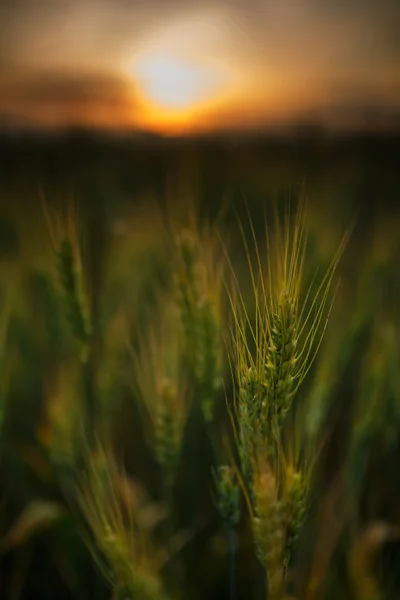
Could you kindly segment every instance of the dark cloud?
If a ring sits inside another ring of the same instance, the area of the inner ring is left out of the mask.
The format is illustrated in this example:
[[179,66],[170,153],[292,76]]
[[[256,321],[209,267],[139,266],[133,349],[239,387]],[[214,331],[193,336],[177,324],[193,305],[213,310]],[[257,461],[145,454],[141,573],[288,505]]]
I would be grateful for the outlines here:
[[4,88],[2,94],[2,100],[12,102],[23,102],[31,106],[37,104],[50,104],[54,105],[69,104],[76,104],[80,105],[96,103],[116,109],[134,101],[134,92],[127,82],[112,76],[102,75],[94,75],[93,73],[77,74],[60,73],[44,73],[28,77],[18,81],[10,82]]
[[122,127],[136,124],[137,102],[134,89],[125,82],[114,77],[105,75],[94,75],[90,72],[79,74],[44,73],[8,82],[0,86],[0,128],[18,126],[33,126],[37,125],[54,127],[68,125],[89,125],[97,127],[109,126]]

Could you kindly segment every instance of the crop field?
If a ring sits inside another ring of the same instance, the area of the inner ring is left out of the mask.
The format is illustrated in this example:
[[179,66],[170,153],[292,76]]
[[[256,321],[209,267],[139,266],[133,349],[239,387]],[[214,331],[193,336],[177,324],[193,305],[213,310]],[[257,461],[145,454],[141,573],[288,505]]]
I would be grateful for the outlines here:
[[78,134],[69,138],[2,140],[0,146],[0,597],[9,600],[201,600],[394,600],[400,597],[400,235],[400,147],[398,137],[358,138],[305,136],[284,140],[98,140]]

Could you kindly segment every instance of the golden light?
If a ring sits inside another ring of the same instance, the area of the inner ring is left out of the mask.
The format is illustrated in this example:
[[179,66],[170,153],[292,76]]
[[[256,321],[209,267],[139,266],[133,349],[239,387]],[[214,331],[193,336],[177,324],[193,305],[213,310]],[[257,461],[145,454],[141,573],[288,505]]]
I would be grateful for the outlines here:
[[200,127],[203,119],[231,94],[231,75],[225,65],[211,61],[182,58],[179,54],[171,53],[162,54],[151,49],[138,55],[131,69],[131,76],[133,76],[140,105],[140,121],[141,125],[156,131],[168,133],[187,133]]
[[167,131],[187,131],[197,127],[215,110],[222,104],[230,102],[237,89],[239,83],[236,70],[227,47],[227,24],[223,15],[214,10],[203,10],[170,19],[172,20],[162,24],[145,39],[141,43],[126,61],[126,74],[132,78],[135,86],[137,102],[137,119],[141,126]]
[[139,62],[134,70],[134,74],[141,90],[151,104],[160,109],[177,110],[187,109],[193,107],[217,94],[223,83],[223,78],[216,73],[206,67],[199,66],[172,56],[156,55],[144,56]]

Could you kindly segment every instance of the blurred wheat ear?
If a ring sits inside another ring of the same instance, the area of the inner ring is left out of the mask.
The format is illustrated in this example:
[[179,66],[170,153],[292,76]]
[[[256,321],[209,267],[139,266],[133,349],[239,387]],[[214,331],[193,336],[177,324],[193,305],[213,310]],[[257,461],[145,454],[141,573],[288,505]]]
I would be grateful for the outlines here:
[[197,395],[200,400],[203,415],[206,422],[211,422],[214,417],[216,399],[221,388],[223,365],[223,332],[222,303],[223,263],[216,248],[216,239],[212,231],[199,229],[199,225],[181,230],[175,237],[176,261],[174,267],[174,277],[177,301],[180,308],[182,322],[185,334],[185,347],[187,359],[197,385]]
[[159,571],[165,559],[165,553],[154,543],[152,530],[160,518],[153,509],[150,521],[149,510],[145,511],[143,506],[144,494],[143,490],[137,486],[118,468],[110,450],[97,445],[94,452],[89,452],[86,456],[86,465],[84,473],[77,485],[76,491],[78,502],[88,527],[88,532],[84,538],[98,566],[113,588],[115,598],[136,598],[140,600],[166,600],[166,595],[161,582]]
[[152,322],[143,333],[139,333],[136,350],[130,343],[133,362],[133,388],[137,395],[141,406],[144,410],[144,423],[155,458],[161,467],[164,480],[164,491],[167,495],[166,501],[170,502],[171,488],[174,484],[180,461],[184,431],[192,399],[192,389],[184,368],[185,358],[184,332],[180,320],[179,309],[170,294],[164,293],[160,297]]
[[88,348],[91,331],[91,327],[89,315],[89,289],[86,275],[84,271],[83,250],[83,239],[77,206],[73,200],[68,200],[65,206],[55,209],[50,207],[42,196],[42,206],[52,246],[56,256],[57,273],[59,285],[62,295],[63,309],[72,334],[79,345],[81,359],[85,362],[88,358]]
[[84,268],[83,245],[83,235],[77,205],[73,200],[69,199],[64,206],[58,208],[51,208],[42,193],[42,207],[55,257],[58,285],[60,291],[61,303],[70,331],[78,347],[78,356],[82,363],[82,373],[84,392],[84,402],[83,417],[85,434],[87,438],[93,442],[96,410],[95,389],[95,368],[93,338],[93,330],[90,311],[90,289],[88,275]]

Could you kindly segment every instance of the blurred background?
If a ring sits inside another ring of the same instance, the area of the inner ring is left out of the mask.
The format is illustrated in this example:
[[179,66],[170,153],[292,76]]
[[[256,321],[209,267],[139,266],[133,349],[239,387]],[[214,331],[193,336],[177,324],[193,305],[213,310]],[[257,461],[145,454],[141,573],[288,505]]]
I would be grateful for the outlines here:
[[[398,465],[400,420],[399,342],[400,338],[400,66],[397,37],[400,9],[394,0],[360,2],[228,0],[204,4],[130,0],[91,2],[14,2],[0,5],[0,396],[0,591],[2,599],[111,598],[110,588],[82,539],[81,528],[69,506],[60,464],[68,457],[79,417],[81,391],[74,341],[63,316],[57,291],[57,262],[43,206],[56,215],[75,200],[84,233],[85,265],[91,314],[99,335],[94,342],[98,353],[96,400],[102,427],[108,430],[129,474],[155,499],[160,501],[160,474],[146,437],[134,383],[135,369],[121,350],[126,330],[137,344],[161,309],[157,300],[171,278],[170,225],[190,228],[190,215],[219,232],[242,286],[242,295],[252,303],[246,256],[238,224],[251,218],[260,248],[265,242],[264,215],[275,202],[296,201],[302,191],[306,199],[307,272],[326,269],[346,228],[355,224],[336,276],[340,283],[324,341],[301,394],[311,405],[307,427],[326,422],[326,442],[319,469],[323,490],[348,466],[358,513],[346,512],[347,528],[338,544],[325,598],[367,598],[351,591],[342,553],[355,522],[388,521],[400,526]],[[174,491],[176,520],[189,535],[184,550],[184,598],[227,598],[227,545],[213,500],[210,470],[215,461],[201,431],[186,451]],[[239,535],[237,596],[263,598],[250,534],[243,523]],[[384,582],[381,599],[400,597],[398,542],[385,544],[375,567]],[[355,451],[352,442],[355,426],[372,406],[375,419]],[[304,537],[299,573],[310,572],[313,524]],[[218,421],[225,422],[223,390],[219,391]],[[229,364],[224,364],[221,375],[230,394]]]

